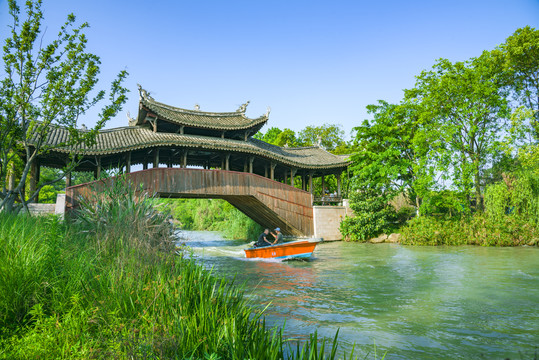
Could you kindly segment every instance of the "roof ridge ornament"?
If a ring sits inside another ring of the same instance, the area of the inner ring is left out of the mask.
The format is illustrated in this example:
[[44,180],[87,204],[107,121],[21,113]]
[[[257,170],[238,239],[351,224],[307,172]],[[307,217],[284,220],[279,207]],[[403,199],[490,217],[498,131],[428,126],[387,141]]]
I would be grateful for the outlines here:
[[139,92],[139,100],[145,99],[154,100],[153,97],[151,97],[149,92],[142,88],[140,84],[137,84],[137,85]]
[[129,126],[135,126],[137,122],[137,120],[132,118],[130,115],[130,111],[127,111],[126,115],[127,117]]
[[246,111],[247,106],[249,105],[250,101],[247,101],[247,102],[241,105],[236,111],[237,112],[241,113],[245,113]]
[[271,111],[271,107],[269,106],[268,105],[266,113],[263,115],[267,118],[269,118],[269,115]]
[[200,106],[197,102],[194,107],[195,112],[196,111],[200,111]]

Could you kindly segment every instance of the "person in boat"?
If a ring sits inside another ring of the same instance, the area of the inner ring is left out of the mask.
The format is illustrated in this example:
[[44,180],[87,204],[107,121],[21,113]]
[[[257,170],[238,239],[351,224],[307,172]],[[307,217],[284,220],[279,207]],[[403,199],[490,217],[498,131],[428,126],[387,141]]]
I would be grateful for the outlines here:
[[261,235],[259,235],[257,242],[253,245],[256,247],[263,247],[272,245],[273,243],[267,239],[267,238],[269,234],[269,230],[267,227]]
[[279,227],[275,228],[275,233],[271,233],[275,240],[273,243],[273,245],[278,244],[282,244],[283,242],[283,236]]

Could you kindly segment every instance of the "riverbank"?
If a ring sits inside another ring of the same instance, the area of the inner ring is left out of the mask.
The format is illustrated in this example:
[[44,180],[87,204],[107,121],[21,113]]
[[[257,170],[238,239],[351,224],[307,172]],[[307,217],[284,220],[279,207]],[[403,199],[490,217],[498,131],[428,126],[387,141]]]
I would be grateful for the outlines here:
[[268,329],[261,312],[254,310],[241,288],[230,281],[215,275],[181,255],[174,252],[175,244],[170,225],[165,216],[155,210],[151,201],[137,197],[121,183],[106,194],[100,194],[95,204],[85,203],[81,216],[66,224],[54,217],[11,216],[0,213],[0,359],[57,358],[81,359],[96,358],[258,359],[311,357],[318,353],[331,359],[336,357],[336,347],[333,352],[328,341],[320,341],[314,333],[296,349],[295,344],[282,338],[282,328]]

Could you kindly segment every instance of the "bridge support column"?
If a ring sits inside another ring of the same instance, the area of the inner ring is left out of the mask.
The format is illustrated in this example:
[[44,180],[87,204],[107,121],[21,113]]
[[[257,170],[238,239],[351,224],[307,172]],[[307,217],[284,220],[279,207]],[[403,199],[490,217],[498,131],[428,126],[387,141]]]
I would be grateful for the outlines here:
[[154,151],[153,168],[158,168],[159,166],[159,149],[155,149]]

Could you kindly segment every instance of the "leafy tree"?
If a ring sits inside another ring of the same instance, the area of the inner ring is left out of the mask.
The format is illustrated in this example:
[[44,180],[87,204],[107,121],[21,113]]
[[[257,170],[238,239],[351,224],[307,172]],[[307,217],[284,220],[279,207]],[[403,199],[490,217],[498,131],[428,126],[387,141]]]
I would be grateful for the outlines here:
[[311,146],[320,143],[321,146],[328,151],[332,152],[341,146],[341,147],[345,145],[344,134],[341,125],[325,124],[321,126],[308,126],[306,127],[298,133],[298,143],[302,146]]
[[416,88],[408,92],[407,96],[422,105],[423,110],[421,116],[423,122],[430,122],[439,125],[439,140],[442,144],[438,149],[440,155],[437,159],[440,173],[443,179],[450,180],[459,191],[468,194],[475,193],[477,207],[481,209],[481,191],[485,167],[490,163],[495,155],[502,150],[500,139],[503,132],[507,130],[507,120],[510,114],[506,91],[503,86],[500,64],[490,52],[484,52],[480,57],[464,62],[453,63],[445,59],[439,60],[430,71],[423,71],[417,78]]
[[[8,0],[9,12],[13,20],[8,37],[3,48],[3,61],[5,77],[0,81],[0,179],[5,179],[15,158],[20,157],[25,162],[20,178],[13,188],[7,188],[5,180],[0,193],[0,208],[7,212],[18,208],[13,206],[17,196],[22,200],[22,206],[27,206],[22,193],[32,165],[41,154],[51,151],[58,147],[68,147],[94,142],[97,131],[103,127],[106,121],[117,114],[126,100],[127,90],[120,85],[127,75],[126,71],[121,71],[111,85],[107,105],[103,106],[95,127],[86,132],[79,131],[77,124],[80,116],[103,100],[107,95],[104,90],[97,91],[93,97],[91,95],[98,82],[100,60],[98,56],[86,51],[87,39],[83,31],[89,26],[85,23],[76,27],[74,14],[70,14],[52,42],[45,44],[41,35],[43,16],[41,9],[42,0],[26,1],[26,13],[23,20],[20,19],[21,11],[15,0]],[[66,127],[70,134],[70,139],[64,143],[54,147],[47,144],[46,140],[50,130],[58,126]],[[35,192],[27,195],[30,201],[36,197],[42,187],[61,180],[67,172],[73,171],[77,164],[77,159],[71,155],[71,160],[59,177],[40,184]]]
[[367,105],[368,113],[373,116],[373,120],[365,120],[361,126],[354,128],[355,133],[354,146],[356,150],[351,158],[353,162],[351,169],[358,184],[366,184],[372,187],[381,185],[390,198],[399,193],[405,194],[419,208],[421,195],[429,191],[433,172],[427,165],[427,156],[433,147],[433,142],[428,140],[428,124],[423,124],[420,117],[421,109],[418,105],[406,102],[399,104],[391,104],[380,100],[377,105]]
[[539,141],[539,30],[528,26],[516,30],[514,34],[507,38],[505,42],[498,49],[494,51],[495,55],[500,49],[505,63],[505,71],[509,78],[507,83],[513,91],[515,98],[519,104],[524,106],[533,112],[533,119],[531,126],[536,141]]

